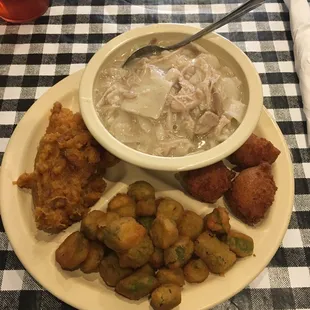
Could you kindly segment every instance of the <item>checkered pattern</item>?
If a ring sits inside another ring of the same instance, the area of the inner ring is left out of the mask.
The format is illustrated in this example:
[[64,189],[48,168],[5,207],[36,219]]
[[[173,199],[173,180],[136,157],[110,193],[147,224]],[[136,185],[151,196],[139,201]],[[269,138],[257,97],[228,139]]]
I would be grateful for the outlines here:
[[[124,31],[150,23],[185,23],[203,27],[219,18],[237,6],[243,0],[79,0],[54,0],[46,14],[35,22],[21,26],[0,24],[0,162],[7,144],[17,123],[36,99],[49,88],[68,75],[84,67],[96,50],[106,42]],[[296,192],[294,210],[289,228],[281,246],[267,268],[248,287],[228,301],[216,307],[215,310],[230,309],[254,310],[271,309],[310,309],[310,160],[310,153],[307,148],[305,133],[306,129],[305,118],[302,112],[302,101],[293,62],[293,46],[289,23],[289,15],[282,0],[267,0],[265,5],[242,18],[241,22],[235,22],[221,28],[218,32],[237,44],[253,61],[263,81],[264,103],[279,125],[290,147],[294,163]],[[0,220],[0,309],[39,309],[46,310],[71,309],[40,287],[24,269],[12,250]]]

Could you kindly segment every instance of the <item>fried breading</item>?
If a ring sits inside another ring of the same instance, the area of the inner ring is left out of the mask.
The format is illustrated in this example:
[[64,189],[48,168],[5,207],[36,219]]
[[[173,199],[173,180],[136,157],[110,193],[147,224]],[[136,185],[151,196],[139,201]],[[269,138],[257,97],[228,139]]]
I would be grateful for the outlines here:
[[209,203],[213,203],[217,201],[231,186],[231,181],[235,174],[235,173],[227,168],[222,161],[203,168],[190,171],[185,174],[183,181],[184,185],[188,191],[192,196],[198,200]]
[[236,151],[227,158],[231,163],[236,165],[241,168],[245,168],[252,167],[256,166],[263,162],[267,162],[271,164],[275,162],[280,153],[280,151],[269,141],[263,138],[258,137],[253,133],[244,144]]
[[56,233],[66,228],[75,222],[80,220],[87,214],[89,207],[93,206],[100,198],[106,187],[106,183],[102,178],[106,167],[110,165],[111,160],[107,163],[103,160],[107,158],[107,152],[96,142],[87,129],[79,112],[74,114],[71,110],[62,107],[61,103],[55,103],[50,115],[49,124],[45,133],[40,142],[35,160],[34,170],[31,174],[25,173],[19,177],[15,183],[20,187],[32,189],[35,219],[38,229],[51,233]]
[[261,165],[243,170],[235,179],[233,182],[232,187],[225,195],[228,205],[234,214],[247,224],[252,225],[258,223],[264,216],[266,212],[273,203],[277,188],[274,181],[271,171],[271,166],[267,163],[260,164]]

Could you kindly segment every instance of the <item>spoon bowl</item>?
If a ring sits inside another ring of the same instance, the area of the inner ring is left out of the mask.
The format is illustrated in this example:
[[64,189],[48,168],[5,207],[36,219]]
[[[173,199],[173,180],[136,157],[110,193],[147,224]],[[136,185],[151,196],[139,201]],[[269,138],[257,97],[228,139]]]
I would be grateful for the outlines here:
[[139,49],[130,56],[126,61],[123,66],[128,65],[128,63],[135,59],[136,58],[140,58],[147,55],[154,54],[158,54],[165,50],[167,50],[167,48],[155,45],[148,45]]

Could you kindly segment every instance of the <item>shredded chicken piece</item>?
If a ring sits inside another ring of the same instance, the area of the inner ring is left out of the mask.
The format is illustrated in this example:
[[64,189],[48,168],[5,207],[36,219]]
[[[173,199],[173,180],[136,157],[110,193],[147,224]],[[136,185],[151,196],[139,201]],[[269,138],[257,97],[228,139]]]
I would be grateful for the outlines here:
[[215,127],[214,134],[216,137],[221,135],[223,128],[229,124],[230,122],[230,120],[224,115],[222,115],[217,126]]
[[222,115],[224,111],[223,107],[223,103],[219,94],[215,91],[212,92],[213,98],[213,105],[215,109],[216,114],[220,116],[221,115]]
[[184,113],[183,116],[183,122],[182,122],[184,129],[188,136],[189,137],[192,139],[194,135],[195,122],[192,117],[188,113]]
[[181,72],[177,69],[175,68],[171,68],[167,73],[165,79],[173,83],[174,85],[177,81],[178,82],[180,75],[181,77]]
[[214,127],[219,123],[219,117],[215,114],[209,111],[207,111],[200,117],[196,124],[194,132],[196,133],[194,134],[205,134],[207,133]]

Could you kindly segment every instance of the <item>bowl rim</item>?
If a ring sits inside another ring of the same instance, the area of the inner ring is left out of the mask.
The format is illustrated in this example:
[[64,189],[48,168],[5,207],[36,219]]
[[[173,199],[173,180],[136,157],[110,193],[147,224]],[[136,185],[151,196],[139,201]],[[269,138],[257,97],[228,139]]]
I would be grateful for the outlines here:
[[246,113],[242,122],[234,133],[226,140],[214,147],[201,153],[179,157],[165,157],[152,155],[140,152],[124,144],[116,139],[103,125],[98,116],[93,103],[93,87],[99,70],[107,57],[114,51],[124,44],[130,41],[135,41],[144,36],[161,33],[171,32],[180,33],[187,35],[191,35],[197,32],[199,28],[187,25],[173,24],[156,24],[133,29],[122,34],[111,40],[95,53],[87,65],[82,76],[79,89],[79,98],[81,115],[89,131],[102,146],[114,155],[127,162],[146,169],[165,171],[185,171],[200,168],[217,162],[227,157],[240,147],[248,138],[254,130],[259,120],[263,105],[263,99],[262,84],[259,76],[253,64],[246,54],[233,43],[217,33],[210,34],[206,37],[201,38],[200,40],[208,40],[222,48],[234,58],[244,73],[248,85],[249,93],[249,103]]

